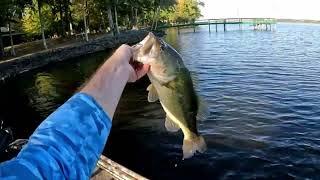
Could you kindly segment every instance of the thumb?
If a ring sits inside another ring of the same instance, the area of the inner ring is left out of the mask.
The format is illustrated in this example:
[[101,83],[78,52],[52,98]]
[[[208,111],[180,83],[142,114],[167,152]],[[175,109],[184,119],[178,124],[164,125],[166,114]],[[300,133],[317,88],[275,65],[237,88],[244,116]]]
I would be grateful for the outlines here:
[[148,73],[150,69],[150,65],[146,64],[143,64],[142,68],[140,70],[136,71],[137,77],[137,79],[140,79],[141,78]]

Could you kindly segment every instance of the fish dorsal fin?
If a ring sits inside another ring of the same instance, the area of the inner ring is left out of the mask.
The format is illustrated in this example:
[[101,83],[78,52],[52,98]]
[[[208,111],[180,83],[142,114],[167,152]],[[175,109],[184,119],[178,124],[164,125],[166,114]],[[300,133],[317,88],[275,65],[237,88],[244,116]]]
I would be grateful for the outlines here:
[[205,101],[200,97],[198,97],[198,107],[197,118],[196,116],[197,120],[202,120],[202,121],[207,119],[210,115],[210,111],[206,102],[207,101]]
[[159,99],[158,94],[155,88],[151,83],[147,88],[148,94],[148,102],[154,102],[158,100]]
[[176,132],[180,129],[178,125],[174,122],[170,118],[167,114],[166,116],[165,122],[165,126],[167,130],[167,131],[172,132]]

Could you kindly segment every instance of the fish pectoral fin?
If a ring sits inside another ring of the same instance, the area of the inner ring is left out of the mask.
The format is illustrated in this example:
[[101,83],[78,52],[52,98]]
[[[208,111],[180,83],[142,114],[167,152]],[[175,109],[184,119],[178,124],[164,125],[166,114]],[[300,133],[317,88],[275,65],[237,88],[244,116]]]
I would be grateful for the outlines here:
[[165,122],[165,126],[167,130],[167,131],[172,132],[176,132],[181,128],[174,122],[172,122],[174,121],[170,119],[168,115],[167,114]]
[[202,120],[202,121],[207,119],[210,115],[210,111],[208,107],[208,105],[205,100],[201,99],[203,98],[198,97],[198,109],[196,119],[198,120]]
[[158,94],[155,88],[151,83],[147,88],[148,94],[148,102],[157,102],[155,101],[159,100]]
[[172,81],[176,78],[176,75],[170,75],[172,76],[168,76],[166,77],[161,79],[161,82],[164,84],[166,84]]
[[204,138],[201,136],[196,136],[196,134],[193,138],[189,139],[184,139],[183,144],[183,148],[182,146],[183,152],[183,159],[186,159],[192,157],[196,152],[200,152],[201,153],[205,152],[207,148]]
[[162,86],[167,84],[172,81],[176,78],[176,75],[166,76],[164,76],[152,74],[155,78],[156,81],[161,85],[162,85]]

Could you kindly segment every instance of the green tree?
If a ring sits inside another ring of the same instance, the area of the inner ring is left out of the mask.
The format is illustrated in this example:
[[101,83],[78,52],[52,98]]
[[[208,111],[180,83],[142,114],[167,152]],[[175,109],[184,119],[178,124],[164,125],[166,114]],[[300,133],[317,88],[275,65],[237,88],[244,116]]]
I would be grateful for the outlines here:
[[46,40],[44,30],[43,15],[41,10],[43,3],[43,1],[41,0],[37,0],[37,4],[34,5],[37,6],[38,10],[39,18],[41,33],[42,37],[43,45],[45,49],[48,49],[46,42]]
[[[1,0],[0,3],[0,12],[1,10],[0,17],[0,27],[4,26],[7,21],[6,14],[7,13],[5,13],[8,8],[9,4],[10,4],[10,0]],[[0,56],[1,58],[4,54],[4,47],[2,37],[2,33],[0,30]]]
[[[1,10],[0,17],[0,27],[4,26],[6,24],[7,20],[7,9],[8,9],[11,2],[9,1],[11,0],[1,0],[0,3],[0,12]],[[4,47],[2,37],[2,33],[0,29],[0,56],[1,58],[4,54]]]
[[88,5],[87,0],[83,0],[83,15],[84,21],[83,19],[84,23],[84,27],[85,39],[87,41],[89,41],[88,37],[88,33],[87,18],[87,3]]
[[[56,30],[59,35],[65,37],[63,36],[70,35],[72,32],[72,21],[71,8],[70,8],[73,2],[76,2],[73,0],[45,0],[52,10],[52,15],[55,16],[55,20],[56,24],[60,24],[60,25],[55,27]],[[84,3],[81,1],[76,1],[79,3]]]
[[[170,12],[175,12],[173,11],[169,11],[174,9],[171,8],[174,7],[176,4],[177,3],[176,0],[159,0],[158,5],[157,11],[156,14],[155,24],[154,29],[158,29],[157,28],[159,17],[161,17],[160,12],[160,10]],[[170,16],[170,14],[165,14],[168,16]],[[168,18],[167,16],[166,18]]]
[[175,20],[179,22],[186,22],[193,21],[201,16],[200,8],[199,7],[199,3],[202,4],[202,2],[198,2],[197,0],[179,0],[175,7],[175,9],[176,15]]
[[141,11],[144,5],[145,0],[126,0],[128,1],[124,1],[124,6],[125,4],[129,11],[127,11],[129,19],[129,22],[132,24],[130,25],[132,29],[138,29],[138,12],[142,12]]
[[[17,22],[17,21],[22,15],[22,11],[25,6],[29,4],[31,4],[31,0],[2,0],[0,3],[0,12],[1,10],[0,19],[0,26],[7,24],[9,28],[9,32],[11,48],[11,55],[13,56],[17,55],[15,53],[13,38],[12,33],[12,24]],[[3,46],[2,38],[1,33],[3,32],[0,32],[0,56],[3,56],[3,51],[4,53]]]
[[[108,17],[108,21],[111,32],[115,35],[116,34],[118,34],[119,30],[118,25],[118,11],[117,7],[119,6],[120,1],[114,0],[116,1],[110,0],[98,0],[94,1],[97,3],[97,8],[100,10],[101,14]],[[117,16],[116,19],[115,16],[116,16]],[[113,9],[114,11],[111,10]],[[114,21],[114,17],[115,19]]]
[[[45,34],[50,35],[57,34],[61,36],[72,34],[73,30],[84,32],[87,41],[90,30],[106,30],[108,23],[110,28],[114,35],[120,33],[120,28],[133,29],[140,27],[144,27],[151,26],[152,29],[156,29],[159,23],[163,23],[186,22],[193,21],[201,16],[199,8],[200,2],[196,0],[0,0],[0,25],[9,25],[10,29],[12,24],[16,24],[15,20],[22,25],[23,29],[28,35],[36,37],[41,35],[45,49],[46,43]],[[13,17],[17,16],[11,13],[20,14],[19,9],[24,14],[21,20]],[[0,48],[2,43],[0,37]],[[13,21],[8,21],[9,18]],[[9,13],[2,13],[4,12],[11,12]],[[3,49],[0,54],[3,53]]]
[[51,31],[51,27],[53,26],[54,18],[52,14],[51,7],[43,1],[41,0],[33,0],[33,1],[32,5],[25,8],[24,11],[24,15],[22,19],[22,26],[24,31],[30,36],[34,36],[41,35],[43,43],[44,48],[47,49],[47,45],[46,41],[45,32]]
[[[71,7],[72,12],[72,16],[73,22],[78,28],[82,30],[83,26],[87,26],[87,31],[89,32],[92,30],[97,30],[101,31],[103,29],[105,32],[106,28],[106,22],[105,17],[108,17],[110,29],[113,31],[114,28],[113,19],[114,16],[112,11],[114,3],[110,0],[86,0],[86,2],[83,0],[75,0]],[[86,19],[84,22],[84,14],[86,15],[85,19]]]

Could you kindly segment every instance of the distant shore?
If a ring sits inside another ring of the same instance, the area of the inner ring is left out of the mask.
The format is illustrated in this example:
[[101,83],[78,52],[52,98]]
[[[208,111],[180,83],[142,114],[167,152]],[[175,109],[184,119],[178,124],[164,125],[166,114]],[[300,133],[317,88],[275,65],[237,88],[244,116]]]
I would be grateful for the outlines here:
[[298,23],[309,23],[320,24],[320,20],[313,20],[299,19],[277,19],[278,22],[283,22]]

